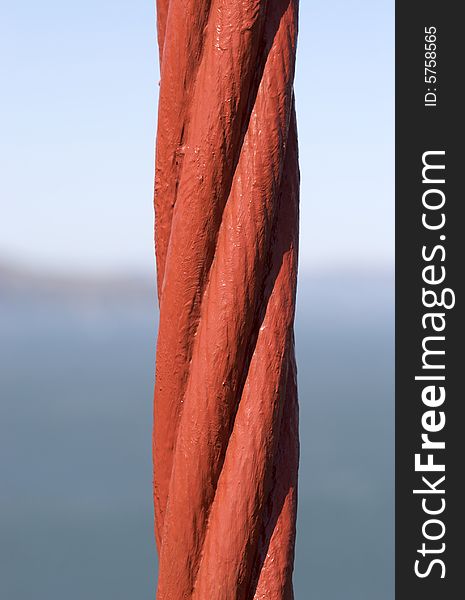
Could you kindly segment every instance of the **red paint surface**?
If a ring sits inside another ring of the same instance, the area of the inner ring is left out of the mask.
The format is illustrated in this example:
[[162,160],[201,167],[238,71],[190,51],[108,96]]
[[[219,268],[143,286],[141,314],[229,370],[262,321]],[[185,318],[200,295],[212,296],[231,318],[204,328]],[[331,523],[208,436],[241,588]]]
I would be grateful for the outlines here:
[[155,179],[156,246],[160,318],[157,348],[153,438],[155,529],[159,560],[158,600],[291,600],[294,551],[298,454],[297,401],[293,330],[297,260],[298,204],[299,182],[293,84],[297,27],[297,0],[157,0],[161,73]]

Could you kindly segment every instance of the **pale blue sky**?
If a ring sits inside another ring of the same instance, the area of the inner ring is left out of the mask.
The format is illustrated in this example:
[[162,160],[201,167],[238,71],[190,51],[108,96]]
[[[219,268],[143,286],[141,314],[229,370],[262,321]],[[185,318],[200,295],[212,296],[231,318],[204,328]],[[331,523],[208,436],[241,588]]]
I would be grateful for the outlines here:
[[[154,0],[82,0],[78,2],[21,0],[0,3],[0,163],[0,257],[55,269],[130,270],[145,271],[152,268],[152,182],[158,75]],[[301,196],[301,266],[323,268],[334,265],[376,266],[392,264],[394,237],[394,175],[393,152],[394,130],[394,12],[392,0],[302,0],[296,86],[302,179]]]

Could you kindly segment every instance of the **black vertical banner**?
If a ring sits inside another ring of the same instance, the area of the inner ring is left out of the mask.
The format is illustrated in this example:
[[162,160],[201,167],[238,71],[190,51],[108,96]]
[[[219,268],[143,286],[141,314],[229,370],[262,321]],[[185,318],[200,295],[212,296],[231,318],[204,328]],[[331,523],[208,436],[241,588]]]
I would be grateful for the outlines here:
[[396,600],[455,600],[463,595],[464,557],[464,498],[461,493],[463,488],[465,452],[464,386],[461,380],[465,375],[463,282],[465,275],[465,200],[463,186],[465,167],[463,149],[463,61],[465,57],[463,23],[459,16],[461,3],[418,0],[396,2]]

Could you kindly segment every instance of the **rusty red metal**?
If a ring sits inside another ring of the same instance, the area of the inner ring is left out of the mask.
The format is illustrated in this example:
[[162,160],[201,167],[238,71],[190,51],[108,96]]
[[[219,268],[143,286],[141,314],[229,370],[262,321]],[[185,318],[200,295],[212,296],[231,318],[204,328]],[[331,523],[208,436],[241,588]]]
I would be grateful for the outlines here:
[[293,329],[297,268],[299,175],[293,86],[298,16],[298,0],[157,0],[161,73],[156,156],[155,195],[155,232],[160,320],[157,346],[153,441],[155,530],[159,561],[157,600],[291,600],[295,531],[298,455],[298,414]]

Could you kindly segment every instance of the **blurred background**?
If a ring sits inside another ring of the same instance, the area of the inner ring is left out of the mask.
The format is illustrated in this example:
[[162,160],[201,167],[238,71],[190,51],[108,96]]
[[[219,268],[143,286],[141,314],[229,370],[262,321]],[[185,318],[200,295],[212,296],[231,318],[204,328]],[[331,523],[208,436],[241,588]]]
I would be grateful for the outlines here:
[[[154,1],[109,0],[69,2],[27,0],[0,4],[0,500],[0,597],[9,600],[153,599],[157,572],[151,494],[151,414],[157,316],[153,244],[152,190],[158,78]],[[295,571],[296,600],[393,600],[394,399],[393,344],[394,165],[393,2],[386,0],[302,0],[296,84],[301,166],[301,252],[296,329],[301,417],[301,454],[298,535]]]

